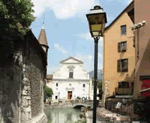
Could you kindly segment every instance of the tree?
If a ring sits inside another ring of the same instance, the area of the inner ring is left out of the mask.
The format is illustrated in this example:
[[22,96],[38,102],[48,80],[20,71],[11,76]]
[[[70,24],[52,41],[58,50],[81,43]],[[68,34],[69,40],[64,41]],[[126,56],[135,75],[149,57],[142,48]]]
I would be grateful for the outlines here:
[[[99,91],[102,91],[102,81],[98,80],[97,85],[98,90],[99,88]],[[92,85],[94,85],[94,77],[92,77]]]
[[99,89],[99,91],[102,91],[102,81],[100,81],[98,80],[97,86]]
[[49,96],[47,97],[52,97],[53,93],[53,90],[50,88],[46,86],[45,85],[44,94],[45,95]]
[[34,10],[32,9],[33,5],[31,1],[32,0],[1,0],[0,3],[0,34],[3,35],[20,36],[24,36],[28,30],[29,28],[29,27],[34,20],[36,18],[33,15]]

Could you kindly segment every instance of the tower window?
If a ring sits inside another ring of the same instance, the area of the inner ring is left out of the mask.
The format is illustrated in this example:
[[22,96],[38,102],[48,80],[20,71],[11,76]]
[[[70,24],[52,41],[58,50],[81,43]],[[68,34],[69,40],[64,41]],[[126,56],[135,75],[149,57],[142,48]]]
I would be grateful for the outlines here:
[[56,86],[58,86],[58,83],[56,83]]

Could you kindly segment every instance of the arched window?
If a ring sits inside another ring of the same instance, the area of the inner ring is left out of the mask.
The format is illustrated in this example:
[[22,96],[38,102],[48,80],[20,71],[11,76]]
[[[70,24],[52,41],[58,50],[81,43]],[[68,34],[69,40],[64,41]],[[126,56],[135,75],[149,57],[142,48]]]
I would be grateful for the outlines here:
[[68,66],[69,70],[69,78],[73,78],[73,72],[74,66]]
[[73,72],[69,72],[69,78],[73,78]]
[[73,78],[73,67],[72,67],[70,68],[69,69],[69,78]]
[[58,86],[58,83],[56,83],[56,86]]

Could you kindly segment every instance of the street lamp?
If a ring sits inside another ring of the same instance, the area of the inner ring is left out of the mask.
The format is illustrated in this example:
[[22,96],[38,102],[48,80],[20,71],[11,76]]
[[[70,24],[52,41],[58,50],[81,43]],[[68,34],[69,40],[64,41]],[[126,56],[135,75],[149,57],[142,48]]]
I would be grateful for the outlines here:
[[97,98],[97,73],[98,57],[98,41],[101,35],[102,37],[103,35],[104,30],[105,26],[105,23],[107,23],[106,14],[100,6],[97,5],[93,8],[95,9],[91,9],[89,14],[86,15],[86,16],[88,20],[91,36],[94,38],[95,47],[94,56],[94,91],[93,96],[94,94],[93,110],[93,123],[96,123],[96,114]]

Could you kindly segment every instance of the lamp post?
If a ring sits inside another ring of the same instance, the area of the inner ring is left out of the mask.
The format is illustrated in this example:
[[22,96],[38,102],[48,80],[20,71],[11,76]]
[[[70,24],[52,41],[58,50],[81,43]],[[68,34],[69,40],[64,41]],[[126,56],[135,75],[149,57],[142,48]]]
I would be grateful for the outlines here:
[[101,35],[102,37],[103,35],[104,30],[105,26],[105,23],[107,23],[106,14],[100,6],[97,5],[93,8],[95,9],[91,9],[89,14],[86,15],[89,25],[89,27],[91,35],[94,39],[95,46],[94,57],[94,91],[93,96],[94,94],[93,110],[93,123],[96,123],[96,116],[97,100],[97,74],[98,58],[98,41]]

